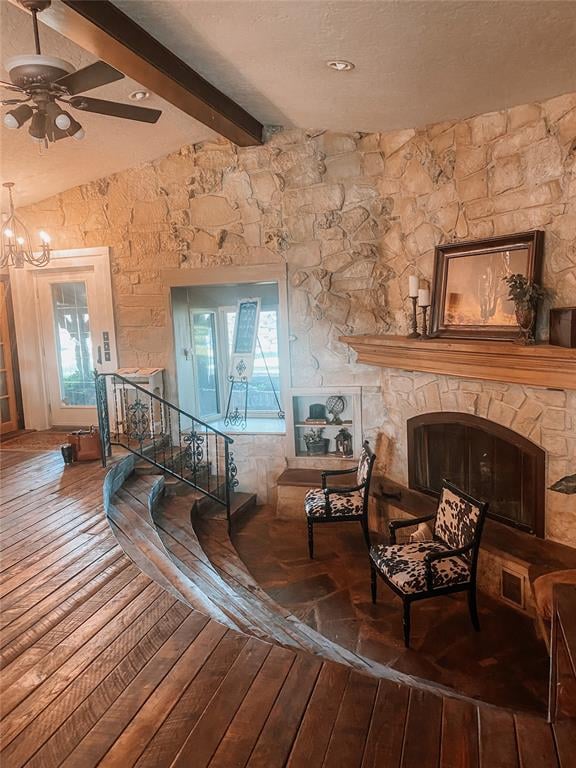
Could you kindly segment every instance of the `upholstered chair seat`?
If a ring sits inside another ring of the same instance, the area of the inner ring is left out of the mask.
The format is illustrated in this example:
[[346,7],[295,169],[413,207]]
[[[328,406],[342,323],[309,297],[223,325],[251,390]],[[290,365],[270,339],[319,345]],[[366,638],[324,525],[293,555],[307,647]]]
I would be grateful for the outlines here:
[[[430,553],[450,553],[449,548],[439,542],[431,541],[408,544],[402,544],[389,546],[379,545],[372,546],[370,550],[371,559],[380,572],[385,577],[405,594],[412,594],[422,592],[427,589],[425,556]],[[468,581],[470,577],[470,565],[463,557],[451,556],[431,563],[432,588],[436,589]]]
[[[329,509],[332,517],[354,515],[362,516],[363,506],[363,495],[359,490],[347,493],[339,493],[335,492],[329,495]],[[317,517],[326,516],[327,512],[326,505],[326,496],[323,489],[309,489],[306,494],[305,499],[305,510],[307,517]]]

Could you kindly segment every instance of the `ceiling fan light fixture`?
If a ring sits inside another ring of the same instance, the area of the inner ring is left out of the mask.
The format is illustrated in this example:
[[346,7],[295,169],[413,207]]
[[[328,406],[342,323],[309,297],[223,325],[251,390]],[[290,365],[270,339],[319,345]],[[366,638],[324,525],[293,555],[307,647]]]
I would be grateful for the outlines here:
[[66,112],[55,102],[51,101],[46,106],[46,113],[51,121],[61,130],[66,131],[70,127],[71,121],[70,115]]
[[37,142],[42,142],[46,135],[46,113],[38,111],[33,115],[29,129],[29,133],[33,140]]
[[72,116],[67,113],[65,113],[68,117],[70,121],[69,127],[66,129],[66,133],[77,141],[81,141],[85,136],[85,132],[81,124],[75,120]]
[[28,104],[21,104],[21,105],[12,110],[10,110],[4,115],[3,122],[6,128],[13,129],[18,129],[33,116],[33,109]]

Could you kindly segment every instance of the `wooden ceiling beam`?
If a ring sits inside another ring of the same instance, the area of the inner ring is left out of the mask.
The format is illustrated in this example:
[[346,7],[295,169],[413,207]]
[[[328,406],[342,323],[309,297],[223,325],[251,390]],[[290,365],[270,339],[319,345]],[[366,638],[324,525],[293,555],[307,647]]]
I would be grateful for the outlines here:
[[[86,50],[92,53],[154,93],[239,146],[254,146],[262,143],[263,125],[230,98],[217,89],[108,0],[53,0],[50,6],[38,16],[40,20]],[[16,6],[19,0],[11,0]]]

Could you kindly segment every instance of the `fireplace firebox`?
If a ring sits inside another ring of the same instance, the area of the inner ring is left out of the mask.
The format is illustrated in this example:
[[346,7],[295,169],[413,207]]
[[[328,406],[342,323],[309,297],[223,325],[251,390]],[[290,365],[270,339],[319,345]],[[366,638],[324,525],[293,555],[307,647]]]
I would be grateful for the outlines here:
[[489,516],[502,522],[543,538],[545,530],[545,454],[541,448],[517,433],[492,421],[469,414],[455,413],[429,413],[407,420],[409,487],[437,497],[444,477],[474,497],[490,502]]

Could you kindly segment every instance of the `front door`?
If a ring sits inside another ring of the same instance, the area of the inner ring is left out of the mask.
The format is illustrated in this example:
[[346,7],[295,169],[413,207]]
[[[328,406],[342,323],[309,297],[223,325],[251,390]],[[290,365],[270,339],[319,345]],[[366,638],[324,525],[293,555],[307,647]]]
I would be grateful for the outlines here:
[[97,413],[95,405],[94,368],[103,373],[114,372],[117,368],[109,250],[105,246],[52,252],[49,264],[41,268],[25,265],[22,269],[11,268],[10,272],[25,425],[27,429],[45,429],[51,427],[72,427],[97,425]]

